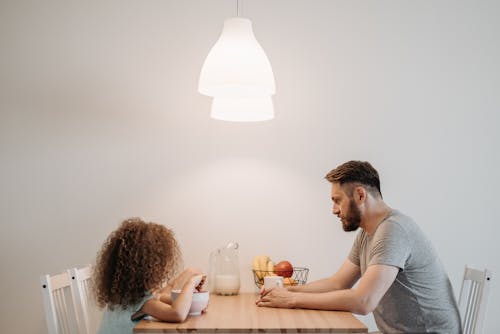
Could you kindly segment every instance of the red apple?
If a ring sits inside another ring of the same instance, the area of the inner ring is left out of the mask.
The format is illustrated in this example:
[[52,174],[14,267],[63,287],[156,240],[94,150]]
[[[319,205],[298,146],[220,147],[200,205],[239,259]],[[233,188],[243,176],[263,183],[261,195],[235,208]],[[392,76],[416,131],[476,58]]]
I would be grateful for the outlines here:
[[287,261],[281,261],[274,266],[274,271],[278,276],[287,277],[291,277],[293,273],[293,267],[291,263]]

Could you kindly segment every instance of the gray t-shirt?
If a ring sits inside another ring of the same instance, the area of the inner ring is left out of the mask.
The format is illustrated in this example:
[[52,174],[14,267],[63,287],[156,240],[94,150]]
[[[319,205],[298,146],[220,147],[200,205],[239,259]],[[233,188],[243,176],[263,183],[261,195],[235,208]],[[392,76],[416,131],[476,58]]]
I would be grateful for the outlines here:
[[387,218],[380,223],[373,235],[368,234],[362,229],[358,234],[349,255],[349,260],[360,267],[361,275],[366,271],[368,266],[378,264],[394,266],[400,269],[394,282],[380,301],[373,313],[379,330],[385,333],[461,333],[460,317],[450,282],[433,246],[413,220],[394,209]]

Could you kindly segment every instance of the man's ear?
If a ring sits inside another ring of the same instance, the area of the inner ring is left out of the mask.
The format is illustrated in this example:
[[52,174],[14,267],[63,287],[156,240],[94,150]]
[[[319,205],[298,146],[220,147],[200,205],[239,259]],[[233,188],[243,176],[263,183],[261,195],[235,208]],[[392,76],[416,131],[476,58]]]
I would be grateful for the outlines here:
[[355,187],[353,196],[355,200],[358,204],[363,204],[367,197],[367,193],[364,187],[360,186],[356,186],[358,187]]

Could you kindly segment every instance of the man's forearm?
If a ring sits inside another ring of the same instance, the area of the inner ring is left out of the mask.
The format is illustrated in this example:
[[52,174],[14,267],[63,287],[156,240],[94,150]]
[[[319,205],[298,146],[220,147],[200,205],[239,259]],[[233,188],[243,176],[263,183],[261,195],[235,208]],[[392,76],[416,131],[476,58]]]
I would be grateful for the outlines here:
[[347,311],[359,314],[366,314],[372,311],[370,310],[367,304],[367,298],[363,298],[356,290],[350,289],[343,289],[345,290],[340,290],[321,293],[316,293],[298,292],[294,293],[294,299],[293,306],[296,308],[316,309],[323,310],[332,310]]
[[313,293],[326,292],[337,290],[343,288],[336,284],[332,278],[324,278],[304,285],[294,286],[288,288],[289,291],[296,292],[309,292]]

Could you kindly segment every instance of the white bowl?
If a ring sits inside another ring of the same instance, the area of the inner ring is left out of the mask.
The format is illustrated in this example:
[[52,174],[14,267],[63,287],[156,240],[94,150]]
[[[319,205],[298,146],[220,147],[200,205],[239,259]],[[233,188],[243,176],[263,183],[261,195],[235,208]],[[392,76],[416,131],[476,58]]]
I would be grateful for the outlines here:
[[[194,292],[193,294],[191,306],[190,305],[189,315],[200,315],[202,311],[203,310],[207,307],[209,299],[209,292],[207,291],[203,291],[201,292]],[[175,300],[181,292],[181,290],[172,290],[171,293],[171,297],[173,303]]]

